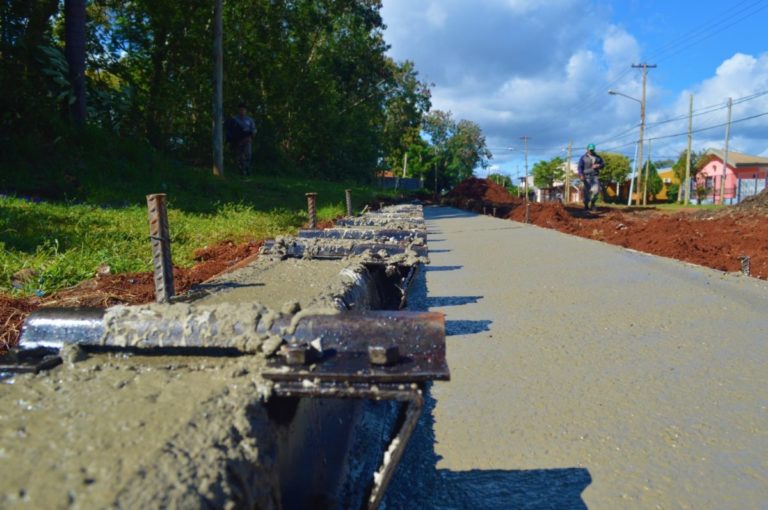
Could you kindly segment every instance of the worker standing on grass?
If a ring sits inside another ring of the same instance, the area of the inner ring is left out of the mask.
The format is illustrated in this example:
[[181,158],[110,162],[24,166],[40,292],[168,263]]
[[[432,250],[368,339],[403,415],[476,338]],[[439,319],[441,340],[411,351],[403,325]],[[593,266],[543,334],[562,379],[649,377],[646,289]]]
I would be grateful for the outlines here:
[[585,210],[594,210],[596,201],[600,191],[599,172],[605,165],[604,160],[596,153],[594,144],[587,145],[587,152],[581,156],[578,165],[578,174],[584,184],[583,189]]
[[247,114],[247,106],[243,103],[238,104],[238,113],[229,118],[225,127],[227,141],[230,143],[234,151],[238,167],[242,176],[248,176],[251,170],[252,148],[252,141],[256,131],[255,121]]

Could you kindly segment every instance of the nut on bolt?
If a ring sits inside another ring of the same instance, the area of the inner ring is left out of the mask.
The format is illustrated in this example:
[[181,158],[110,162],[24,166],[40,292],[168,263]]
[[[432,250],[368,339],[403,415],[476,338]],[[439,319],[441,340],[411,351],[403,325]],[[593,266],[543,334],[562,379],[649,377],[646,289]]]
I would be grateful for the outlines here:
[[390,346],[371,345],[368,347],[369,359],[370,363],[374,365],[386,366],[396,364],[399,359],[399,349],[396,345]]
[[317,356],[317,351],[307,344],[301,343],[289,343],[283,347],[283,351],[285,358],[286,365],[306,365],[316,360]]

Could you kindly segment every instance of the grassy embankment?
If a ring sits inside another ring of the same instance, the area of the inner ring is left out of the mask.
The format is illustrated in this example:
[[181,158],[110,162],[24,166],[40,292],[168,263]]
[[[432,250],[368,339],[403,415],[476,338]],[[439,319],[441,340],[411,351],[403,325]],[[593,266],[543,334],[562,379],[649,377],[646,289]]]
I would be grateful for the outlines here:
[[307,221],[305,192],[318,192],[318,219],[330,219],[344,213],[344,189],[351,188],[356,209],[382,195],[374,188],[351,184],[268,175],[266,169],[257,169],[257,176],[244,179],[236,175],[233,167],[225,178],[215,178],[208,169],[192,168],[166,158],[139,142],[106,140],[103,134],[95,131],[60,140],[48,147],[38,144],[3,146],[0,164],[0,225],[0,292],[17,296],[48,294],[94,276],[98,268],[108,266],[111,273],[151,271],[145,195],[159,192],[168,194],[170,226],[174,264],[181,267],[192,266],[194,250],[228,240],[239,242],[261,239],[292,232]]

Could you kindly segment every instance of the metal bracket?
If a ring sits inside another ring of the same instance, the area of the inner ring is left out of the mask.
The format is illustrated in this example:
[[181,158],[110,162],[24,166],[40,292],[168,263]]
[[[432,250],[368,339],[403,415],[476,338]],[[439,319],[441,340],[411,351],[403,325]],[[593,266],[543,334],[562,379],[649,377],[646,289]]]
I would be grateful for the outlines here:
[[324,382],[307,387],[305,383],[297,381],[275,383],[273,393],[279,397],[334,398],[346,398],[399,401],[403,403],[400,412],[399,424],[388,444],[379,467],[373,476],[372,484],[366,489],[364,508],[376,510],[379,506],[421,415],[423,408],[423,384],[414,384],[406,386],[386,383],[374,386],[366,384],[343,384]]

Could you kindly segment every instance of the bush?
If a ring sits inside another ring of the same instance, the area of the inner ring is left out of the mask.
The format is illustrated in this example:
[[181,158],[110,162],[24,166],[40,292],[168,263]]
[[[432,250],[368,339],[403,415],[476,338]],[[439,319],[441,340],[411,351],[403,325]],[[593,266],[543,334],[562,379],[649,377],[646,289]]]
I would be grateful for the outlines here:
[[673,183],[667,186],[667,200],[669,203],[673,203],[677,201],[677,198],[679,193],[680,185],[676,183]]

